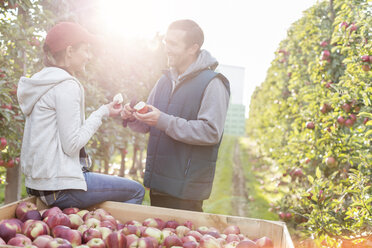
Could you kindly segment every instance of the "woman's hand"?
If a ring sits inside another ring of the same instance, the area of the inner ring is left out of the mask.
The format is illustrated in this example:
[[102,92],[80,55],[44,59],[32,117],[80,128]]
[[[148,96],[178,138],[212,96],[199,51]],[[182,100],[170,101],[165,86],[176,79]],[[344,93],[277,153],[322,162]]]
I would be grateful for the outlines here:
[[130,103],[126,103],[128,104],[125,104],[120,114],[121,114],[121,118],[124,120],[134,121],[135,120],[135,116],[134,118],[133,113],[135,112],[135,108],[134,110],[130,105]]
[[109,115],[110,117],[117,116],[118,116],[123,109],[123,106],[121,104],[117,104],[116,100],[115,102],[111,102],[111,103],[105,105],[108,107],[109,111]]

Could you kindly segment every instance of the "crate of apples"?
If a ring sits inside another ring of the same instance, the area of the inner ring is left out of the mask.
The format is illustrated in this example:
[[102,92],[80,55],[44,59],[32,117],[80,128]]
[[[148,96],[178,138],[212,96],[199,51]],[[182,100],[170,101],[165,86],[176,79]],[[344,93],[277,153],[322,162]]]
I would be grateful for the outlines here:
[[[250,232],[244,232],[239,224],[222,223],[215,216],[220,216],[203,213],[196,213],[189,211],[177,210],[112,202],[107,202],[88,209],[69,208],[63,209],[55,207],[41,209],[37,207],[34,196],[30,200],[22,201],[0,208],[0,246],[5,245],[21,247],[62,248],[71,247],[114,248],[112,247],[135,248],[247,248],[253,247],[275,248],[292,248],[293,246],[281,244],[283,238],[282,233],[279,234],[280,240],[274,236],[274,240],[264,235],[258,238],[256,235],[250,236]],[[200,223],[208,216],[212,218],[206,222]],[[209,226],[210,222],[215,222],[217,226]],[[243,222],[245,218],[232,216],[228,218],[241,218]],[[193,215],[201,215],[196,220]],[[221,221],[226,218],[222,216]],[[244,230],[246,226],[242,223]]]

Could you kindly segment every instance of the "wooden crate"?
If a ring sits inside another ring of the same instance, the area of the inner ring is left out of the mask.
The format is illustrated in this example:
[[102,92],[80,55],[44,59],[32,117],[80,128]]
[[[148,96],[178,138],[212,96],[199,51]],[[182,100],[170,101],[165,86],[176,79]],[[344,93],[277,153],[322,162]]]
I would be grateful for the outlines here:
[[[164,208],[130,204],[107,201],[97,205],[89,209],[103,208],[120,221],[124,223],[130,220],[136,220],[140,222],[150,217],[156,217],[165,220],[175,220],[182,224],[187,220],[192,221],[196,227],[203,226],[214,227],[221,231],[229,225],[238,225],[242,233],[252,239],[259,238],[265,236],[269,237],[274,243],[275,248],[294,248],[294,246],[285,223],[276,221],[269,221],[265,220],[241,217],[197,212]],[[18,202],[14,202],[0,208],[0,220],[15,217],[15,210]],[[33,197],[29,197],[21,201],[29,201],[35,203],[40,210],[47,208],[38,198]]]

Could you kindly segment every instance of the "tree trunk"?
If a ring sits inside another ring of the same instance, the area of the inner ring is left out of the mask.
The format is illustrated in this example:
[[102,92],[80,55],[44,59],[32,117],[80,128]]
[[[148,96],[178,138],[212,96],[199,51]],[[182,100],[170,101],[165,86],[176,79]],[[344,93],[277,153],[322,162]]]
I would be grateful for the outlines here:
[[107,160],[104,160],[104,174],[109,174],[109,160],[105,159]]
[[13,168],[8,168],[6,174],[6,180],[7,184],[5,190],[5,195],[4,204],[10,203],[21,199],[21,191],[22,181],[20,169],[20,165],[18,165]]
[[129,173],[132,175],[135,175],[137,172],[136,163],[137,163],[136,159],[137,161],[137,150],[138,150],[136,146],[135,145],[133,151],[132,166]]
[[120,177],[124,177],[125,175],[125,163],[126,153],[121,150],[121,165],[119,175]]

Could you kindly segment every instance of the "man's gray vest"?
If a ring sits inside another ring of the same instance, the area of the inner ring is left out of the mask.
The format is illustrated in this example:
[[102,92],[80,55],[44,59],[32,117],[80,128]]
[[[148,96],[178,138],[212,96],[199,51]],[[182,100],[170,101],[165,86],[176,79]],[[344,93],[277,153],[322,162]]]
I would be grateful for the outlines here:
[[[165,193],[178,198],[190,200],[203,200],[209,198],[211,192],[215,171],[218,150],[221,140],[217,145],[205,146],[191,145],[177,141],[168,136],[163,132],[151,126],[147,154],[146,169],[144,179],[144,185],[157,191]],[[154,99],[154,106],[161,111],[174,116],[183,118],[187,120],[196,120],[198,114],[205,89],[213,78],[217,77],[221,79],[230,94],[230,88],[228,80],[221,74],[218,74],[211,70],[204,70],[193,74],[183,80],[178,88],[172,93],[172,83],[169,75],[166,74],[161,77],[158,83]]]

